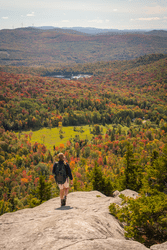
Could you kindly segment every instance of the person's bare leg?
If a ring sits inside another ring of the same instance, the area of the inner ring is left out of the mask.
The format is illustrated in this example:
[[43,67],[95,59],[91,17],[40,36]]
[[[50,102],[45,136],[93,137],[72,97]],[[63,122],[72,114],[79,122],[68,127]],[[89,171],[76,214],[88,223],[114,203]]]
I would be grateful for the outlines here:
[[69,189],[70,188],[65,188],[64,195],[67,197]]
[[69,188],[65,188],[64,196],[65,195],[64,197],[65,203],[66,206],[67,195],[68,195]]
[[60,199],[62,200],[64,197],[64,189],[60,189]]

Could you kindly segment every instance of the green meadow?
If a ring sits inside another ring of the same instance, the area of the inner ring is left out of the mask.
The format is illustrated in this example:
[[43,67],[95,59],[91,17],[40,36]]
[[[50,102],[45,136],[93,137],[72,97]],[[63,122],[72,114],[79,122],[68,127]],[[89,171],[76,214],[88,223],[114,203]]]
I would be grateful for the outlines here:
[[[62,144],[66,145],[67,140],[72,140],[76,138],[77,136],[81,140],[87,139],[91,141],[91,140],[94,135],[90,132],[93,130],[93,126],[85,125],[87,126],[73,126],[65,127],[57,128],[59,127],[51,128],[43,128],[38,130],[32,131],[34,130],[24,131],[16,133],[18,137],[24,137],[27,133],[27,135],[31,134],[31,140],[30,138],[31,143],[33,143],[37,142],[43,144],[52,152],[53,152],[53,147],[60,146],[58,145]],[[112,125],[110,125],[104,126],[100,125],[101,135],[105,135],[108,129],[113,129]],[[120,126],[122,130],[127,131],[127,127],[123,127],[119,125]]]
[[86,125],[88,126],[78,126],[74,127],[72,126],[66,127],[62,127],[61,129],[57,127],[53,128],[44,128],[34,131],[31,130],[22,132],[21,133],[17,133],[17,137],[18,136],[24,137],[26,133],[27,135],[31,134],[31,143],[35,143],[36,142],[44,144],[52,153],[53,151],[53,146],[58,146],[61,144],[67,145],[66,144],[66,142],[71,139],[72,141],[75,137],[79,136],[80,139],[86,139],[91,140],[93,134],[90,133],[90,130],[92,126]]

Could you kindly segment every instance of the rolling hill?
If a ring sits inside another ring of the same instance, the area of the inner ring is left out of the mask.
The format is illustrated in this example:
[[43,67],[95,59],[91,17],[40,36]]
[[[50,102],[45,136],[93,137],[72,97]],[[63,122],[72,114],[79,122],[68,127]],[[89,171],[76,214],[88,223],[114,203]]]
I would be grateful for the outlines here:
[[117,34],[112,32],[108,33],[92,35],[73,30],[65,29],[53,29],[45,30],[33,28],[24,28],[12,30],[0,30],[0,65],[25,66],[47,66],[74,65],[80,63],[90,63],[100,61],[123,60],[130,60],[146,54],[159,53],[167,54],[167,42],[166,31],[149,32],[141,33],[125,33]]

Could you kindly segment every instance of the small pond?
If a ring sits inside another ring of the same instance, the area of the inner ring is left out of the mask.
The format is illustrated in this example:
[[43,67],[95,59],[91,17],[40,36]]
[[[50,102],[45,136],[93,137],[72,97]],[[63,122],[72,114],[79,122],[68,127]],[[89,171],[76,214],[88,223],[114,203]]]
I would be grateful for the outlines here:
[[52,74],[54,73],[50,74],[47,74],[42,76],[46,77],[44,76],[57,78],[61,79],[72,80],[77,80],[83,78],[88,78],[92,76],[92,74],[88,73],[90,74],[80,73],[76,73],[72,74],[68,73],[62,74],[56,73]]

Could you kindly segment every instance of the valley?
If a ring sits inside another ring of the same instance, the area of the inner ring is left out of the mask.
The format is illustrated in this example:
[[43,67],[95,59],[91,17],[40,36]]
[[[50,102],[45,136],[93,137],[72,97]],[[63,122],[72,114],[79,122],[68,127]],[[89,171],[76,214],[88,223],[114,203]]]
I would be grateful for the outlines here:
[[[113,203],[108,207],[108,211],[115,217],[126,231],[125,236],[129,238],[140,242],[148,247],[156,243],[161,243],[167,241],[167,224],[166,220],[167,210],[167,113],[167,44],[166,31],[161,31],[126,33],[85,34],[78,31],[55,29],[47,30],[31,28],[7,30],[0,30],[0,215],[17,211],[26,208],[33,208],[52,198],[59,196],[59,190],[52,173],[53,163],[58,160],[58,153],[63,152],[70,166],[73,174],[73,184],[70,188],[70,193],[81,191],[87,192],[96,190],[111,198],[116,190],[121,191],[130,189],[139,193],[141,198],[133,199],[121,197],[127,205],[120,207]],[[41,192],[47,195],[41,198]],[[43,182],[43,186],[39,183]]]

